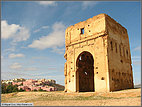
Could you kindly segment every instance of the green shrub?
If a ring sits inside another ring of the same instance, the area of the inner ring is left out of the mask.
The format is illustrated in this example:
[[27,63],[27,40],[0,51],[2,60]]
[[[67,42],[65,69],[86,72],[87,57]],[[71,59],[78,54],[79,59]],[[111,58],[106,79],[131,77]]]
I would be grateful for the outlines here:
[[2,93],[7,93],[18,92],[18,87],[17,89],[18,86],[17,85],[7,84],[3,83],[1,87]]
[[37,91],[35,88],[33,91]]

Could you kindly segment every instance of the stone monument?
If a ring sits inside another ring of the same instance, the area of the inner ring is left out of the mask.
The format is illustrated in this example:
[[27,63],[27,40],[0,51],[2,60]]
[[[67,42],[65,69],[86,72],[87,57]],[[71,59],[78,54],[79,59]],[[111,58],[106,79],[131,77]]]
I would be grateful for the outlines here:
[[129,40],[128,36],[127,29],[125,28],[109,16],[105,14],[100,14],[91,18],[87,19],[86,21],[80,22],[67,28],[65,34],[65,48],[66,48],[64,56],[67,61],[66,62],[64,67],[65,83],[65,92],[107,92],[125,89],[131,88],[135,87],[133,85],[133,75],[131,61],[131,56],[130,51]]

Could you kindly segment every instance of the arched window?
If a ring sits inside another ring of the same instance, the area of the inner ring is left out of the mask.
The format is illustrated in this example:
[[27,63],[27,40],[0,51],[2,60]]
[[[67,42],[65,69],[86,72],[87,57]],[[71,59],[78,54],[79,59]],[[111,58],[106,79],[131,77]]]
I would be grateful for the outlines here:
[[121,76],[121,73],[119,71],[119,76]]
[[101,80],[104,80],[104,77],[102,77]]
[[111,46],[111,50],[113,51],[113,46],[112,41],[110,42]]
[[125,58],[125,50],[123,46],[123,55]]
[[84,28],[81,28],[81,34],[84,34]]
[[[92,54],[86,51],[82,51],[84,52],[80,53],[76,61],[77,72],[76,73],[78,74],[76,74],[79,81],[76,81],[76,84],[78,84],[79,92],[83,92],[87,91],[85,92],[89,91],[87,92],[92,91],[94,91],[94,60]],[[90,87],[90,83],[91,85],[93,87]],[[88,79],[89,77],[89,81]]]
[[128,50],[126,50],[126,53],[128,59]]
[[117,54],[117,43],[115,43],[116,52]]
[[120,55],[121,57],[121,45],[119,45],[119,49]]

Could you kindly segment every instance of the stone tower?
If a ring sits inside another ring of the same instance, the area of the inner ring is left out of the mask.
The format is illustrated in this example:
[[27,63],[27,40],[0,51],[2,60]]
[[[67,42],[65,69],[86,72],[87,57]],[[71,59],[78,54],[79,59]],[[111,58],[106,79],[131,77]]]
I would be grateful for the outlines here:
[[100,14],[91,18],[87,19],[86,21],[80,22],[67,28],[65,34],[65,44],[66,50],[64,56],[67,61],[66,62],[64,67],[65,83],[65,92],[87,92],[91,91],[96,92],[107,92],[124,89],[133,88],[133,75],[132,71],[131,58],[129,42],[128,34],[126,29],[109,16],[105,14]]

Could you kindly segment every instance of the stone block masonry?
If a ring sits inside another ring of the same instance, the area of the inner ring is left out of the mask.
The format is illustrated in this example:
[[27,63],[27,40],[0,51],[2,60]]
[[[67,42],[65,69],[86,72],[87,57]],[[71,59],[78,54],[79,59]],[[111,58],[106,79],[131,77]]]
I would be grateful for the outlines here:
[[91,18],[87,19],[86,21],[80,22],[67,28],[65,34],[65,48],[66,48],[64,56],[67,61],[66,62],[64,67],[65,83],[65,91],[68,92],[91,92],[89,91],[98,92],[107,92],[125,89],[132,88],[134,87],[133,82],[133,77],[130,48],[128,34],[126,29],[109,16],[105,14],[100,14]]

